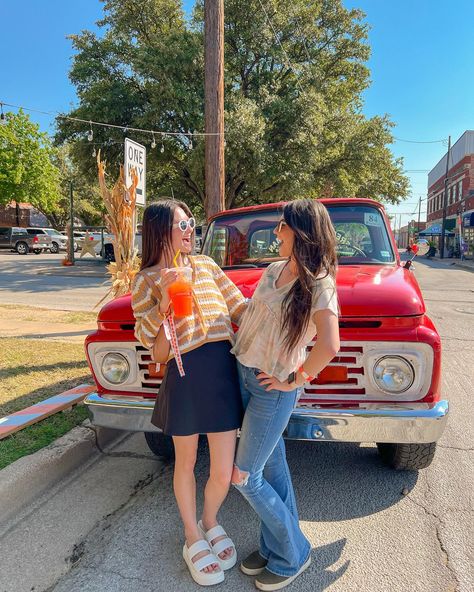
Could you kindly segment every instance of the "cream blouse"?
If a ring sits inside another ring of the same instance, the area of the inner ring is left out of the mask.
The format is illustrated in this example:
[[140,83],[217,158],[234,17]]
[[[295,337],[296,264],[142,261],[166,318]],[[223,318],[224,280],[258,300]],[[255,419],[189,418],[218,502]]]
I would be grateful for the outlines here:
[[315,282],[314,286],[310,321],[304,334],[300,339],[297,345],[290,353],[286,352],[283,344],[285,336],[281,329],[283,300],[296,280],[290,282],[278,288],[275,284],[287,261],[279,261],[268,266],[260,281],[249,305],[243,316],[232,352],[244,366],[257,368],[281,381],[287,380],[289,374],[297,369],[306,359],[306,347],[313,339],[316,334],[317,330],[312,318],[315,311],[327,309],[337,316],[338,312],[338,303],[335,282],[331,276],[319,277]]

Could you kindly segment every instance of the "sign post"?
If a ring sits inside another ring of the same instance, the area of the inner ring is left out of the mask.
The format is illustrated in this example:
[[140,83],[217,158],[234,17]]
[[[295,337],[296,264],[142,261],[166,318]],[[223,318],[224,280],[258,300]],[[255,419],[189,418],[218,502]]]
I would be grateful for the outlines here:
[[146,202],[146,148],[130,139],[126,138],[125,141],[125,159],[124,163],[125,171],[125,179],[127,187],[132,184],[131,169],[135,168],[138,179],[138,184],[136,188],[136,205],[145,206]]
[[[146,204],[146,148],[142,145],[139,144],[128,138],[125,138],[125,158],[124,162],[125,172],[125,178],[126,186],[129,187],[132,183],[131,171],[134,167],[138,178],[138,183],[136,189],[136,206],[139,205],[144,207]],[[136,209],[135,207],[133,214],[133,221],[132,219],[134,237],[136,234],[137,220]]]

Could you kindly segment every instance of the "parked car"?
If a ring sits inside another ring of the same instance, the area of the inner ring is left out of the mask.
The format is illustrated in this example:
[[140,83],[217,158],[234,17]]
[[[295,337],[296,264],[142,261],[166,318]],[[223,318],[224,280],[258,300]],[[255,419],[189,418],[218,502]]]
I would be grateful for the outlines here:
[[[285,438],[318,442],[375,442],[383,460],[393,468],[412,470],[426,468],[433,460],[437,442],[444,430],[449,410],[448,401],[441,398],[441,346],[439,334],[427,314],[422,295],[409,262],[402,263],[383,206],[372,199],[346,199],[320,200],[328,209],[337,234],[339,263],[337,278],[337,287],[340,306],[340,351],[316,379],[306,384],[285,432]],[[172,455],[172,441],[149,422],[165,367],[152,362],[150,353],[134,337],[134,318],[129,294],[106,304],[98,314],[98,330],[86,338],[86,350],[89,364],[97,389],[85,399],[94,424],[132,431],[144,431],[149,448],[160,456]],[[205,237],[202,252],[216,261],[247,298],[251,297],[265,267],[273,261],[279,260],[278,244],[273,231],[281,214],[282,204],[266,204],[219,213],[212,219]]]
[[24,255],[33,252],[39,254],[52,248],[52,241],[51,237],[47,235],[29,234],[26,228],[14,227],[0,227],[0,248],[15,251],[19,254]]
[[[94,247],[96,254],[100,256],[108,262],[112,262],[115,261],[115,257],[113,243],[114,235],[110,233],[104,233],[104,239],[102,244],[102,242],[100,233],[93,237],[101,241]],[[141,255],[142,238],[141,232],[137,232],[135,236],[135,246],[139,255]]]
[[[74,252],[77,252],[81,247],[82,249],[82,245],[86,232],[84,231],[76,231],[76,229],[73,233],[74,239]],[[66,237],[66,249],[67,247],[68,235],[68,231],[61,231],[60,234]]]
[[61,250],[67,250],[67,238],[58,231],[54,229],[50,228],[43,228],[29,227],[25,230],[32,236],[39,235],[37,236],[45,235],[50,236],[52,240],[51,248],[50,249],[51,253],[57,253]]

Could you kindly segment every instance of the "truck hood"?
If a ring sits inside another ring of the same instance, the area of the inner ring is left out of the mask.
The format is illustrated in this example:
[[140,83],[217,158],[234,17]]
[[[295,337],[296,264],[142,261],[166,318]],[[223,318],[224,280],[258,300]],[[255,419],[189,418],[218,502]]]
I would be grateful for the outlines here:
[[[421,315],[425,313],[425,308],[421,292],[413,273],[398,265],[343,265],[338,268],[337,279],[337,287],[341,316],[346,317],[392,317]],[[236,270],[226,270],[226,274],[241,290],[246,297],[251,297],[264,270],[260,269],[240,269]]]
[[[423,315],[426,311],[420,289],[412,272],[399,266],[387,265],[345,265],[338,268],[337,279],[337,287],[340,309],[342,317],[394,317]],[[133,323],[134,319],[129,294],[118,298],[106,304],[101,310],[97,319],[101,322],[112,322]],[[234,269],[226,270],[226,274],[239,288],[246,297],[251,297],[264,270],[260,268],[253,269]]]

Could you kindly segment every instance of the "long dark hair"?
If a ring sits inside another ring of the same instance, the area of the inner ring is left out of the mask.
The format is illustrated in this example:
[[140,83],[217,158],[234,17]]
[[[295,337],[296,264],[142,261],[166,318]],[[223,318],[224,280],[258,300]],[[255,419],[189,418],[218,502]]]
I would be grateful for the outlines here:
[[314,285],[318,276],[322,274],[335,278],[337,265],[336,242],[335,231],[326,208],[316,200],[308,199],[291,201],[284,207],[283,217],[288,226],[292,229],[295,235],[292,256],[295,261],[297,269],[297,279],[284,299],[283,304],[282,330],[286,335],[283,343],[285,348],[288,352],[296,346],[299,340],[306,330],[310,319]]
[[188,206],[183,202],[170,199],[163,199],[152,203],[145,208],[143,217],[142,230],[142,257],[140,269],[142,270],[155,265],[159,262],[164,254],[172,259],[173,255],[171,246],[172,238],[172,231],[175,209],[182,208],[188,217],[192,217],[192,213]]

